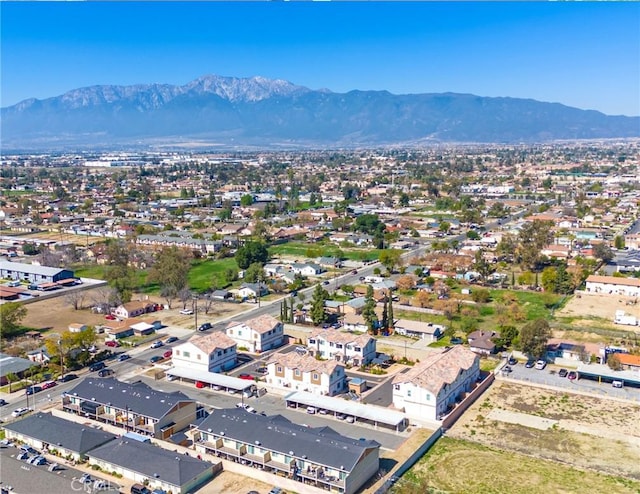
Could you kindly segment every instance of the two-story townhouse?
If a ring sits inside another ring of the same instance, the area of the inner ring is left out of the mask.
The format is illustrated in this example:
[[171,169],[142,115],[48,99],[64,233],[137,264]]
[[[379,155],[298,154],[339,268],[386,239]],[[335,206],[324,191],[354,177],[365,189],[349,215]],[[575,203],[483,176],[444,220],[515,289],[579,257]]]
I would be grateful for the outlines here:
[[284,343],[284,335],[283,324],[271,315],[265,314],[265,315],[242,322],[237,322],[233,321],[228,324],[226,330],[226,335],[235,342],[239,347],[246,348],[248,352],[258,353],[279,347]]
[[392,380],[393,390],[393,403],[396,408],[403,410],[408,416],[416,419],[439,420],[463,393],[471,390],[479,375],[479,357],[469,350],[461,346],[457,346],[440,353],[431,355],[405,373],[396,375]]
[[265,416],[254,414],[238,409],[214,409],[209,416],[198,425],[195,435],[196,452],[214,454],[228,460],[240,462],[255,466],[264,471],[281,475],[298,482],[312,485],[325,490],[347,494],[354,494],[378,471],[380,444],[373,440],[349,438],[338,433],[329,427],[307,427],[293,423],[281,415]]
[[205,335],[195,335],[185,342],[173,348],[172,359],[172,366],[179,368],[187,368],[207,372],[222,372],[234,367],[237,360],[237,345],[235,341],[230,338],[224,333],[216,331]]
[[308,355],[301,355],[295,352],[285,354],[275,354],[268,360],[266,380],[267,384],[278,388],[305,391],[321,395],[327,395],[331,396],[343,392],[347,387],[346,376],[344,370],[344,366],[333,360],[322,361]]
[[196,402],[181,392],[168,393],[156,390],[142,382],[128,383],[111,378],[85,378],[73,388],[62,395],[63,410],[95,420],[117,426],[127,430],[165,439],[189,426],[196,418]]
[[307,348],[311,356],[315,356],[326,359],[332,359],[347,365],[360,366],[365,365],[372,361],[376,355],[376,340],[371,336],[367,334],[357,335],[332,329],[317,329],[311,333],[307,341]]

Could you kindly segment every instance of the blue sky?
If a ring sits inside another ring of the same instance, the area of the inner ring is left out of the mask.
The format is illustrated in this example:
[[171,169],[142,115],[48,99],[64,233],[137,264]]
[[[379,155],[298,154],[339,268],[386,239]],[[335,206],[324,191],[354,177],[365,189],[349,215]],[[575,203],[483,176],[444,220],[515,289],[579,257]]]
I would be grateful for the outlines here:
[[315,89],[327,88],[333,91],[384,89],[394,93],[462,92],[480,95],[530,98],[613,114],[640,115],[640,3],[630,2],[455,2],[447,3],[425,2],[253,2],[140,2],[1,2],[1,106],[7,106],[30,97],[47,98],[80,87],[99,84],[169,83],[182,85],[204,74],[248,77],[256,75],[283,79]]

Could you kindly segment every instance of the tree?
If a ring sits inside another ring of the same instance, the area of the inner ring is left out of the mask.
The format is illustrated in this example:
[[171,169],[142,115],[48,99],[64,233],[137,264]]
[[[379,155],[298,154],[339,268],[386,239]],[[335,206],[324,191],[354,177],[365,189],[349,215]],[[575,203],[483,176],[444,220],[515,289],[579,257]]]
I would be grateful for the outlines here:
[[7,302],[7,303],[0,305],[0,339],[14,336],[20,332],[20,324],[22,320],[27,314],[27,309],[23,304],[16,302]]
[[246,269],[244,275],[243,280],[250,283],[254,283],[262,280],[264,276],[264,269],[262,264],[258,262],[254,262]]
[[518,235],[518,246],[516,250],[517,261],[523,266],[527,267],[528,269],[535,270],[540,261],[540,250],[545,246],[549,244],[553,238],[553,222],[549,221],[535,220],[530,222],[525,222]]
[[475,271],[479,273],[483,281],[490,275],[495,271],[495,266],[491,264],[484,258],[484,254],[482,250],[478,250],[475,254],[473,266],[472,266]]
[[313,324],[317,325],[320,324],[326,320],[326,316],[325,303],[329,296],[328,292],[322,288],[321,284],[317,284],[314,290],[312,298],[311,307],[311,316]]
[[241,206],[247,207],[248,206],[252,205],[254,201],[253,195],[249,194],[245,194],[241,197],[240,202]]
[[381,264],[383,264],[390,274],[394,269],[399,263],[401,259],[401,251],[396,249],[386,249],[381,251],[379,255],[379,260]]
[[229,267],[224,270],[223,276],[226,282],[228,283],[232,283],[232,282],[237,280],[238,278],[238,270],[232,267]]
[[471,294],[472,300],[476,302],[477,303],[485,303],[489,302],[490,298],[490,293],[488,289],[482,288],[474,288]]
[[622,370],[622,364],[618,355],[614,353],[607,357],[607,364],[612,370],[617,371]]
[[540,318],[532,321],[523,326],[520,332],[520,345],[523,352],[536,358],[542,358],[545,354],[548,340],[551,336],[551,332],[549,324],[547,320]]
[[388,320],[388,324],[387,329],[390,334],[394,331],[395,327],[394,311],[393,306],[393,297],[389,295],[388,300],[388,315],[387,313]]
[[119,298],[122,302],[129,301],[135,284],[134,269],[130,266],[131,252],[130,248],[125,242],[119,241],[109,241],[105,250],[107,261],[107,265],[105,277],[111,287],[117,291]]
[[368,328],[369,333],[375,334],[376,330],[377,320],[377,316],[375,312],[376,302],[374,298],[374,291],[372,285],[367,285],[367,291],[365,297],[365,304],[362,311],[362,316],[366,323]]
[[253,241],[245,242],[245,245],[237,249],[235,256],[236,261],[240,269],[246,269],[253,263],[257,262],[263,265],[268,261],[268,251],[266,246],[261,242]]
[[609,245],[603,242],[593,245],[593,254],[596,258],[601,260],[602,262],[606,263],[612,260],[614,256],[613,252]]
[[499,336],[493,339],[493,341],[499,349],[505,349],[512,345],[519,337],[519,331],[515,326],[511,325],[508,325],[499,327]]
[[427,292],[423,290],[419,290],[415,295],[413,300],[415,305],[416,305],[422,308],[426,307],[431,301],[431,295]]
[[8,373],[5,377],[8,382],[9,386],[9,394],[11,394],[12,390],[12,388],[11,387],[13,382],[17,382],[19,380],[18,376],[14,373]]
[[187,287],[188,281],[188,273],[191,266],[190,261],[185,253],[181,250],[174,246],[162,249],[156,254],[154,263],[147,278],[148,282],[157,282],[161,287],[161,292],[170,305],[171,301],[183,288]]
[[623,236],[617,235],[614,239],[614,246],[616,249],[621,250],[625,248],[625,240]]
[[396,285],[399,290],[405,291],[413,289],[416,285],[416,276],[411,274],[406,274],[399,277],[396,281]]
[[354,229],[363,233],[371,235],[375,235],[381,225],[384,231],[384,225],[376,214],[363,214],[357,217],[354,225]]
[[64,299],[66,303],[72,306],[74,310],[78,310],[78,309],[82,308],[83,303],[85,296],[85,292],[80,290],[71,290],[65,294]]

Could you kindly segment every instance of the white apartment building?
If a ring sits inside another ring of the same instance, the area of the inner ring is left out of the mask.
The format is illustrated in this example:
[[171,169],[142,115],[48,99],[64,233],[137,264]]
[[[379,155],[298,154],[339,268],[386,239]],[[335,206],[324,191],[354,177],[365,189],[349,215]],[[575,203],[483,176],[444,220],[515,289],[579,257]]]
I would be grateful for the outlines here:
[[267,372],[266,381],[268,385],[284,389],[310,392],[315,394],[332,396],[347,390],[347,382],[344,367],[335,360],[318,360],[308,355],[300,355],[295,352],[285,354],[274,354],[267,363]]
[[456,402],[461,394],[471,390],[479,375],[479,357],[469,350],[461,346],[457,346],[440,353],[431,355],[423,361],[417,364],[406,373],[400,374],[393,378],[393,403],[396,408],[404,411],[409,417],[417,419],[438,420],[448,411],[449,406]]
[[590,275],[586,280],[586,292],[593,293],[619,295],[631,297],[636,297],[640,296],[640,279],[634,278],[622,278],[610,276],[606,276]]
[[221,332],[215,332],[205,335],[194,335],[189,340],[184,343],[174,347],[172,357],[172,366],[179,368],[185,368],[208,372],[222,372],[235,366],[237,358],[237,346],[236,342]]
[[307,349],[312,357],[317,356],[324,359],[330,359],[348,365],[358,366],[365,365],[375,358],[376,354],[376,340],[368,334],[357,335],[332,329],[319,329],[312,332],[307,341]]
[[284,337],[283,324],[271,315],[266,314],[262,316],[248,320],[244,322],[237,322],[233,321],[228,324],[226,330],[226,335],[236,343],[238,347],[247,349],[247,351],[254,353],[258,353],[278,347],[282,345],[284,341]]

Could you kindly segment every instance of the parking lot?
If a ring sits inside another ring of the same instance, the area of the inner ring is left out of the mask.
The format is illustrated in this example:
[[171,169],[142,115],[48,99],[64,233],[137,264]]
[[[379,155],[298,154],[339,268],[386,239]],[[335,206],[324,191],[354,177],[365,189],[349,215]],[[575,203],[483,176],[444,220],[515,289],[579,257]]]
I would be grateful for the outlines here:
[[[566,377],[560,377],[559,373],[563,367],[548,364],[544,369],[540,370],[533,368],[526,368],[524,362],[520,362],[514,365],[510,365],[511,372],[498,371],[498,377],[502,377],[510,380],[533,383],[552,387],[571,392],[577,392],[586,393],[601,397],[610,397],[640,402],[640,388],[636,388],[628,386],[621,388],[614,388],[610,382],[600,382],[584,378],[579,378],[571,380]],[[573,370],[567,366],[565,369],[569,372]]]
[[[84,472],[64,464],[59,464],[59,468],[54,472],[49,472],[50,462],[42,465],[29,464],[26,460],[18,460],[20,451],[16,446],[3,444],[0,448],[0,462],[2,466],[2,476],[0,484],[5,489],[12,487],[14,492],[23,493],[33,493],[42,492],[42,487],[47,486],[48,492],[58,494],[86,492],[98,492],[107,494],[119,492],[119,485],[99,477],[92,473],[90,481],[82,478]],[[96,484],[95,480],[102,480],[102,484]],[[35,454],[26,454],[31,459]]]

